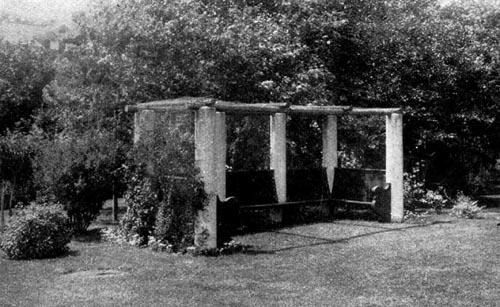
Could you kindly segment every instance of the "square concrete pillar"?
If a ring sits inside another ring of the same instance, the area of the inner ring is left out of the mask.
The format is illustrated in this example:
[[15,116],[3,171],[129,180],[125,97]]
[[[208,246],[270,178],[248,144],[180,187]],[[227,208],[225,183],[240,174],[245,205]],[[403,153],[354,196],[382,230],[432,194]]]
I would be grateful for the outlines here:
[[399,113],[393,113],[386,116],[386,182],[391,183],[391,222],[403,222],[404,207],[403,172],[403,116]]
[[217,116],[215,108],[211,107],[202,107],[196,112],[195,119],[195,161],[200,170],[201,177],[204,183],[204,187],[207,197],[204,209],[199,212],[195,226],[195,246],[201,249],[213,249],[217,247],[217,194],[218,190],[217,177],[217,165],[219,161],[216,154],[221,138],[217,136]]
[[331,193],[332,191],[334,180],[334,171],[338,164],[338,145],[337,122],[337,117],[333,115],[329,115],[324,118],[323,124],[322,137],[323,148],[322,153],[322,165],[326,170],[328,182],[329,190]]
[[[152,139],[147,139],[155,136],[154,135],[155,129],[161,117],[153,110],[138,110],[134,115],[134,145],[142,141],[152,141]],[[154,176],[155,172],[154,161],[148,161],[146,166],[147,168],[146,170],[148,174]]]
[[225,113],[221,112],[216,112],[216,146],[215,150],[216,166],[216,174],[217,194],[221,200],[226,199],[226,154],[227,156],[226,147],[227,132],[226,129],[226,117]]
[[274,171],[278,202],[286,202],[286,127],[287,117],[285,113],[277,113],[271,116],[270,121],[270,168]]
[[151,135],[154,131],[157,119],[157,115],[154,110],[139,110],[134,115],[134,144],[138,143],[141,138],[149,134]]
[[[287,198],[286,173],[287,162],[286,155],[286,131],[287,115],[284,113],[277,113],[270,116],[270,169],[274,170],[274,176],[278,202],[286,202]],[[271,210],[271,218],[274,222],[278,223],[282,222],[282,218],[283,212],[281,208]]]

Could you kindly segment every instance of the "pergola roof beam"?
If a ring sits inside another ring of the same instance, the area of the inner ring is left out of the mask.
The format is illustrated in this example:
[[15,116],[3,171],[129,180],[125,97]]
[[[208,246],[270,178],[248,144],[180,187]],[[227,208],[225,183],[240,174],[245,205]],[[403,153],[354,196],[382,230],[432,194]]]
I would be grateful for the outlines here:
[[180,98],[163,100],[141,103],[134,105],[127,105],[125,108],[126,112],[136,112],[142,110],[153,110],[161,112],[178,111],[183,111],[191,109],[198,109],[204,106],[211,106],[215,104],[216,100],[211,98],[182,97]]
[[181,111],[196,110],[204,106],[213,106],[219,112],[224,112],[229,114],[270,115],[278,113],[295,114],[316,116],[327,115],[387,115],[395,113],[401,113],[401,108],[358,108],[350,106],[312,106],[290,105],[286,103],[259,103],[251,104],[222,101],[209,98],[196,98],[186,97],[169,100],[156,101],[126,106],[126,112],[136,112],[142,110],[153,110],[159,112],[166,112]]

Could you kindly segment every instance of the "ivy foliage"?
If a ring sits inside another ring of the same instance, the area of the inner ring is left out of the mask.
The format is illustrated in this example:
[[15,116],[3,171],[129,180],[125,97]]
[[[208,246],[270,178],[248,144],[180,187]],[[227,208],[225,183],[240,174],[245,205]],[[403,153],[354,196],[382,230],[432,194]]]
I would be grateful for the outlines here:
[[178,250],[194,244],[194,227],[198,212],[204,208],[206,198],[198,170],[195,166],[193,133],[187,127],[191,126],[189,122],[175,126],[169,125],[167,119],[159,120],[156,128],[148,134],[144,135],[131,153],[128,169],[130,178],[128,188],[125,194],[127,210],[120,226],[128,238],[140,245],[147,244],[151,237],[156,242],[171,245],[174,250]]

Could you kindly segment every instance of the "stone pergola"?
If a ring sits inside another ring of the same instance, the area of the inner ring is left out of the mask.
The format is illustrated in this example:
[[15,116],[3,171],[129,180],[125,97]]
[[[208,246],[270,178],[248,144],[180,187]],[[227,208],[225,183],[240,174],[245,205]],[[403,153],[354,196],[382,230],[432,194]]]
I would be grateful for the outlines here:
[[323,147],[322,156],[322,166],[326,169],[329,187],[331,192],[333,186],[334,170],[338,165],[337,117],[343,115],[366,116],[385,116],[386,122],[386,182],[391,184],[391,222],[401,222],[403,218],[403,132],[402,113],[400,109],[394,108],[355,108],[347,106],[298,106],[281,103],[265,103],[247,104],[228,102],[207,98],[196,98],[186,97],[176,99],[157,101],[129,106],[125,109],[129,112],[135,112],[135,119],[134,142],[137,142],[145,131],[151,130],[154,124],[156,112],[169,112],[190,111],[194,112],[195,120],[195,160],[200,170],[208,198],[206,208],[199,214],[195,229],[195,245],[200,248],[216,248],[217,240],[217,196],[221,199],[226,199],[226,114],[265,115],[270,116],[270,168],[274,170],[277,196],[279,202],[286,202],[287,192],[286,174],[287,170],[286,153],[286,130],[287,116],[292,115],[323,117],[322,138]]

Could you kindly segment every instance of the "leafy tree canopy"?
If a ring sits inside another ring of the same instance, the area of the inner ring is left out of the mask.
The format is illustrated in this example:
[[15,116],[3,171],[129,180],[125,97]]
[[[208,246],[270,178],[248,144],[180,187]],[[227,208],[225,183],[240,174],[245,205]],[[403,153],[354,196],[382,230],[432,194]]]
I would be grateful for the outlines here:
[[[185,96],[208,96],[226,100],[245,102],[281,101],[296,104],[331,104],[373,107],[402,107],[405,112],[405,151],[409,168],[419,163],[427,180],[464,188],[481,169],[491,164],[498,156],[500,58],[499,54],[500,8],[492,2],[458,1],[445,5],[433,0],[273,1],[251,0],[174,0],[168,1],[128,0],[113,4],[102,1],[89,13],[76,16],[80,34],[56,61],[57,77],[45,91],[46,108],[37,117],[37,126],[51,133],[83,133],[91,129],[106,131],[125,143],[130,141],[131,119],[122,111],[125,104]],[[364,166],[380,166],[383,152],[383,129],[364,128],[372,122],[345,118],[341,124],[341,147],[343,156]],[[290,124],[290,147],[293,162],[304,158],[317,163],[320,148],[308,141],[316,139],[321,123],[291,119]],[[241,144],[259,144],[266,129],[261,124],[235,120],[231,125],[235,132],[229,148],[237,155]],[[252,151],[256,158],[248,157],[249,164],[261,163],[265,147]]]
[[28,130],[30,126],[32,114],[43,105],[43,89],[52,79],[54,75],[54,69],[52,66],[53,55],[42,48],[24,44],[14,44],[1,40],[0,42],[0,134],[4,134],[7,129],[18,129]]

